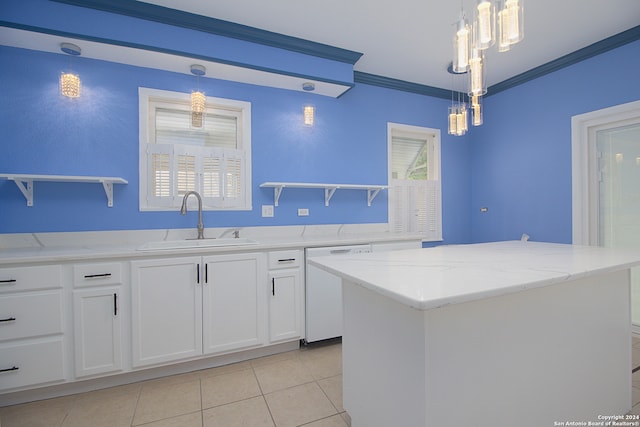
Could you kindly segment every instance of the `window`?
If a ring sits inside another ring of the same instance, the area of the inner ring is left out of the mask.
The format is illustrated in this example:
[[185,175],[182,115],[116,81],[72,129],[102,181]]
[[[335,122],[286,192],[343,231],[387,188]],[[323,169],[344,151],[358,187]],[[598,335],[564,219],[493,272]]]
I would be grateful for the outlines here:
[[440,130],[392,123],[388,123],[389,183],[389,218],[390,230],[394,232],[418,232],[425,234],[425,240],[442,240],[440,161]]
[[185,192],[196,191],[202,196],[204,210],[251,210],[251,105],[247,102],[207,97],[207,107],[202,128],[191,127],[190,94],[139,88],[140,134],[140,161],[139,165],[140,185],[140,211],[174,210],[180,207]]

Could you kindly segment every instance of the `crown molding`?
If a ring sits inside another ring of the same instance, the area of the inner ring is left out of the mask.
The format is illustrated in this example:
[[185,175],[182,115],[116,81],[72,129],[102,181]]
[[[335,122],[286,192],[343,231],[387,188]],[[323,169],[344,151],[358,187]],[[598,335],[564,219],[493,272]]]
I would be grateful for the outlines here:
[[255,28],[227,21],[168,8],[140,1],[122,0],[51,0],[56,2],[108,12],[179,27],[255,43],[345,63],[355,64],[363,54],[358,52],[348,50]]
[[637,26],[617,34],[544,64],[496,84],[489,87],[485,98],[543,76],[575,64],[640,39],[640,26]]
[[354,82],[408,92],[445,99],[451,99],[451,91],[449,90],[421,84],[406,81],[358,71],[354,71]]

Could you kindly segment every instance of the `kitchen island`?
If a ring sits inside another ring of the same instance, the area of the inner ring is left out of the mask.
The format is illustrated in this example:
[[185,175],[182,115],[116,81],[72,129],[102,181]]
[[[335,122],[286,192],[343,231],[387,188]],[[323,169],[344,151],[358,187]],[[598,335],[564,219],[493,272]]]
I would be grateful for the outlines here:
[[572,421],[600,421],[599,416],[623,415],[631,409],[631,363],[630,268],[640,264],[640,253],[593,247],[516,241],[451,246],[373,254],[359,254],[346,257],[316,258],[309,262],[343,277],[344,330],[343,341],[343,405],[350,415],[353,427],[511,426],[544,427]]

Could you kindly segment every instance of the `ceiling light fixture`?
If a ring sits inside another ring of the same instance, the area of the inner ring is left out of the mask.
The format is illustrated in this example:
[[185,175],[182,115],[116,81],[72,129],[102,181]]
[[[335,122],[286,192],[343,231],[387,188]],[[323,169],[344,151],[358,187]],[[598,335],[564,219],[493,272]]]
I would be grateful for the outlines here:
[[202,128],[204,123],[204,115],[206,108],[206,97],[204,93],[199,90],[199,78],[206,74],[206,69],[203,65],[193,64],[190,69],[192,74],[196,75],[198,84],[197,89],[191,93],[191,126],[195,128]]
[[510,50],[511,46],[521,41],[524,36],[523,25],[524,21],[523,8],[523,0],[475,0],[474,19],[470,26],[467,22],[461,0],[461,6],[460,19],[455,23],[456,28],[454,36],[453,59],[448,71],[453,74],[467,74],[467,92],[469,103],[469,108],[458,91],[458,103],[454,103],[454,90],[452,86],[452,104],[449,108],[448,133],[457,136],[462,135],[466,132],[467,112],[470,108],[472,117],[472,125],[477,126],[483,124],[483,109],[481,97],[487,93],[486,76],[486,63],[484,51],[497,42],[499,52],[504,52]]
[[71,98],[76,98],[80,97],[81,87],[81,83],[78,75],[72,73],[71,66],[72,58],[81,54],[81,48],[71,43],[63,43],[60,45],[61,51],[69,55],[70,59],[69,72],[65,72],[61,73],[59,81],[60,92],[63,96]]

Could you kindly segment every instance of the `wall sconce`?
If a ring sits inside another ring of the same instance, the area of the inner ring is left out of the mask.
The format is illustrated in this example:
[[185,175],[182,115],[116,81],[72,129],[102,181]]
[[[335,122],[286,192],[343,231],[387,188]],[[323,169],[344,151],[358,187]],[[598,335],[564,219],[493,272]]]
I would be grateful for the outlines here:
[[199,77],[205,75],[206,71],[205,67],[201,65],[193,64],[190,69],[192,74],[197,75],[198,85],[197,90],[191,93],[191,125],[195,128],[203,128],[204,116],[206,108],[206,97],[204,93],[199,90]]
[[[304,106],[303,111],[304,125],[311,127],[314,125],[315,111],[315,106],[308,104]],[[315,90],[315,84],[312,82],[306,82],[302,84],[302,88],[304,91],[311,92]]]
[[303,110],[304,114],[304,125],[307,126],[311,127],[314,125],[315,111],[315,107],[311,105],[305,105]]
[[[76,98],[80,97],[81,87],[81,83],[78,75],[71,72],[71,58],[70,61],[70,71],[66,73],[63,72],[60,76],[59,87],[60,85],[60,93],[64,96],[71,98]],[[61,43],[61,51],[67,54],[72,58],[74,56],[79,56],[81,53],[81,49],[76,45],[69,43]]]

